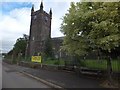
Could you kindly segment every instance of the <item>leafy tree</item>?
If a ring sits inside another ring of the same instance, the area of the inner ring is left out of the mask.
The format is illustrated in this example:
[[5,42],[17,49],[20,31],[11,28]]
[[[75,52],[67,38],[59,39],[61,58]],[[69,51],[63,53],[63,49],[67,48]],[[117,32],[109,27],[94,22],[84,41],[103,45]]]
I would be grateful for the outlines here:
[[11,50],[6,54],[8,55],[12,55],[13,53],[13,49]]
[[96,47],[97,48],[101,49],[102,52],[106,52],[107,53],[103,53],[107,56],[107,63],[108,71],[110,78],[111,81],[111,74],[112,70],[111,61],[111,53],[120,46],[120,32],[119,28],[118,28],[120,24],[119,23],[119,15],[118,11],[119,3],[100,3],[99,6],[99,8],[97,9],[93,7],[94,12],[90,12],[94,15],[91,17],[94,17],[94,21],[89,22],[88,24],[92,26],[92,29],[88,35],[89,38],[95,46],[95,47],[92,47],[95,48]]
[[92,3],[76,3],[76,6],[72,1],[71,6],[69,10],[69,14],[68,12],[63,18],[63,22],[61,26],[61,30],[65,35],[64,43],[64,47],[62,47],[70,53],[80,55],[84,55],[88,53],[88,51],[92,50],[92,48],[96,45],[93,45],[93,42],[92,44],[88,36],[88,35],[92,29],[92,26],[88,24],[90,23],[88,22],[91,22],[93,18],[91,13],[92,11]]
[[19,38],[17,39],[15,45],[14,43],[13,51],[15,55],[19,55],[17,54],[22,53],[22,56],[25,56],[26,47],[28,38],[27,39],[27,35],[24,34],[22,38]]
[[105,52],[106,57],[107,55],[107,60],[108,72],[111,79],[111,70],[112,72],[111,63],[111,53],[116,50],[120,47],[120,32],[119,28],[120,24],[119,10],[120,6],[120,2],[80,2],[76,3],[76,4],[72,2],[67,14],[63,17],[63,21],[61,25],[61,31],[64,33],[65,37],[64,41],[64,45],[63,49],[64,49],[70,53],[72,54],[83,55],[87,54],[89,51],[96,50],[100,50],[101,52]]

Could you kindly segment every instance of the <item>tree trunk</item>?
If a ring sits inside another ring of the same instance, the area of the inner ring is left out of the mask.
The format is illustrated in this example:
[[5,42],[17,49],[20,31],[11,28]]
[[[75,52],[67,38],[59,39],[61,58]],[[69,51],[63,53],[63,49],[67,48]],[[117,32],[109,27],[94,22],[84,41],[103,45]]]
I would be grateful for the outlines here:
[[98,48],[97,52],[97,56],[99,56],[97,58],[99,62],[100,59],[100,53]]
[[108,76],[109,84],[112,84],[112,69],[111,58],[112,57],[108,56],[107,61],[107,68]]

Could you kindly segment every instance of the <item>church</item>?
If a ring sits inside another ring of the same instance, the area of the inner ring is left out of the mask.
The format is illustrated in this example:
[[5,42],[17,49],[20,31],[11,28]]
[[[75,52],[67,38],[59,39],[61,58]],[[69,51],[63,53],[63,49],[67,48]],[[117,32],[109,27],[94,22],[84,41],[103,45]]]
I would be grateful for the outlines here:
[[26,55],[29,56],[37,56],[41,55],[44,51],[44,50],[46,47],[45,42],[49,39],[51,40],[52,44],[52,49],[54,53],[55,58],[57,56],[58,56],[62,57],[61,48],[63,40],[63,37],[53,38],[51,38],[51,24],[52,16],[52,12],[51,8],[48,14],[47,12],[43,10],[43,2],[41,2],[40,7],[40,9],[36,11],[34,11],[34,6],[32,6],[31,13],[31,20],[30,27],[29,38],[26,50]]

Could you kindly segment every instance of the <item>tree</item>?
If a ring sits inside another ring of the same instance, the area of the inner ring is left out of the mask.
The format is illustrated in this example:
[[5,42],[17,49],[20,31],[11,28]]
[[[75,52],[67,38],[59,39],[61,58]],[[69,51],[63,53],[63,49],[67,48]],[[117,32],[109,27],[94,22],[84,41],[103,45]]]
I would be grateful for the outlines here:
[[104,53],[107,57],[107,65],[110,82],[111,82],[111,77],[112,79],[111,74],[112,70],[111,61],[111,55],[113,54],[111,54],[113,50],[117,49],[120,45],[120,31],[118,27],[119,27],[119,15],[118,11],[119,3],[100,3],[99,6],[101,6],[97,9],[96,10],[94,6],[93,9],[95,9],[94,12],[90,12],[94,15],[91,17],[94,17],[94,21],[89,22],[88,25],[89,23],[92,27],[92,30],[90,32],[88,36],[90,40],[91,40],[93,44],[103,52],[107,52],[105,53]]
[[27,39],[27,35],[24,34],[22,38],[19,38],[17,39],[15,44],[14,45],[13,50],[15,51],[12,51],[16,54],[14,55],[18,55],[20,53],[23,55],[21,56],[25,56],[26,47],[28,38]]
[[8,55],[12,55],[13,53],[13,49],[11,50],[6,54]]
[[72,2],[67,14],[63,17],[63,21],[61,25],[61,31],[64,33],[65,37],[64,42],[64,46],[63,48],[70,53],[80,55],[78,56],[86,54],[90,51],[95,50],[100,50],[101,52],[105,52],[105,54],[107,58],[107,64],[108,70],[107,68],[110,77],[111,79],[111,73],[112,69],[111,64],[111,52],[117,50],[118,47],[120,47],[120,32],[119,28],[120,24],[119,10],[120,6],[120,2],[80,2],[76,3],[76,4]]
[[87,13],[87,8],[86,10],[85,5],[87,3],[81,4],[82,3],[77,3],[77,5],[76,7],[74,3],[71,3],[71,6],[69,10],[69,14],[68,12],[63,18],[63,22],[61,26],[61,31],[65,34],[64,43],[63,42],[64,46],[63,49],[64,49],[70,53],[73,54],[83,55],[86,54],[89,48],[88,41],[86,38],[87,38],[86,35],[88,33],[89,29],[87,23],[90,20],[86,21],[85,21],[84,17],[85,18],[83,14],[84,12],[83,8],[84,8],[84,10],[85,8]]

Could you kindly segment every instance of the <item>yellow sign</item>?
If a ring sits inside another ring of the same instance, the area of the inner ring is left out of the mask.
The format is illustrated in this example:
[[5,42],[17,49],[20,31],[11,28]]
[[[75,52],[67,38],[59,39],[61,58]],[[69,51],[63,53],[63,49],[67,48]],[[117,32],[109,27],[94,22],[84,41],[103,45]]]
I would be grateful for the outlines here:
[[41,63],[41,56],[32,56],[32,62],[37,62]]

